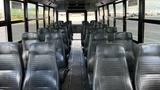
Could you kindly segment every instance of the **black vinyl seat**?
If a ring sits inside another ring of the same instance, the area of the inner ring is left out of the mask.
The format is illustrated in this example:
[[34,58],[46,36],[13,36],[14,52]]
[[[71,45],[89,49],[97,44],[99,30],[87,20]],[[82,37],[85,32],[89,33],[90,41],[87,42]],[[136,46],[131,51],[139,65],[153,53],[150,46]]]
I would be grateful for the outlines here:
[[95,55],[96,57],[96,47],[101,44],[107,44],[108,42],[108,37],[107,33],[101,32],[99,33],[92,33],[90,36],[89,44],[88,48],[87,61],[88,76],[89,78],[89,83],[92,87],[93,81],[93,73],[95,65],[96,59]]
[[17,43],[5,42],[4,43],[0,43],[0,90],[21,90],[22,82],[22,63],[20,59],[20,57],[19,48]]
[[93,74],[93,70],[95,63],[95,59],[96,51],[96,47],[101,44],[105,44],[108,43],[108,34],[104,32],[101,32],[97,33],[92,33],[90,36],[88,50],[87,58],[88,64],[89,73],[91,71]]
[[136,73],[135,78],[136,78],[135,80],[136,90],[160,90],[160,43],[157,43],[153,44],[145,44],[139,45],[138,57],[137,58]]
[[96,54],[96,64],[94,74],[93,90],[133,90],[132,87],[131,82],[129,76],[127,64],[125,55],[125,51],[123,47],[118,45],[119,44],[107,44],[105,45],[100,45],[97,47]]
[[115,27],[109,27],[107,28],[108,34],[108,39],[109,41],[113,41],[115,38],[115,36],[114,36],[117,31],[117,28]]
[[60,78],[60,79],[63,83],[65,77],[68,70],[67,68],[68,62],[67,57],[65,53],[64,42],[63,44],[62,38],[60,34],[61,33],[52,33],[48,35],[46,35],[46,38],[45,42],[48,42],[54,45],[55,47],[57,64],[59,72]]
[[23,59],[24,67],[26,70],[26,66],[28,61],[28,54],[29,48],[31,44],[39,42],[38,38],[38,34],[35,32],[25,32],[27,33],[23,33],[22,35],[22,39],[23,53]]
[[49,43],[34,43],[36,44],[32,44],[29,50],[29,59],[28,63],[27,70],[24,83],[23,86],[23,90],[59,90],[59,78],[57,65],[56,61],[55,50],[55,46]]
[[127,61],[129,69],[130,75],[133,83],[134,85],[134,80],[135,70],[135,66],[136,62],[135,57],[133,50],[134,52],[133,47],[134,49],[132,38],[132,33],[128,32],[119,32],[115,34],[115,41],[114,39],[113,43],[117,43],[122,45],[124,47],[126,54]]

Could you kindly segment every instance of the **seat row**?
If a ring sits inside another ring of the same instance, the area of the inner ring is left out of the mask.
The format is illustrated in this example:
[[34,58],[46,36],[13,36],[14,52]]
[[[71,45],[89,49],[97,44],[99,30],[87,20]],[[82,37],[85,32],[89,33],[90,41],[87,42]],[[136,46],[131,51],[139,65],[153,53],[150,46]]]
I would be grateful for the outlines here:
[[59,90],[59,75],[57,66],[56,53],[54,49],[55,49],[55,46],[52,44],[43,42],[35,43],[30,46],[28,56],[28,60],[27,69],[25,74],[25,76],[23,72],[22,63],[23,63],[21,59],[19,44],[18,43],[6,42],[4,43],[0,43],[0,73],[1,71],[0,78],[0,85],[1,83],[0,89],[5,90],[21,90],[22,87],[23,89],[24,90],[45,90],[43,89],[52,90]]
[[92,84],[93,90],[159,90],[160,88],[160,76],[159,72],[160,68],[160,51],[160,45],[159,43],[155,43],[153,44],[140,44],[138,47],[136,61],[137,61],[136,66],[135,75],[134,73],[135,80],[134,78],[135,89],[134,87],[129,76],[126,53],[125,49],[122,45],[118,44],[102,44],[97,46],[96,53],[96,61],[93,78],[93,86]]
[[[70,40],[64,41],[68,35],[68,31],[65,33],[62,32],[51,26],[47,27],[49,28],[40,29],[37,33],[33,32],[24,33],[22,36],[22,43],[7,42],[1,43],[0,44],[0,73],[1,71],[0,78],[0,89],[5,90],[59,90],[64,79],[66,74],[67,74],[68,68],[67,66],[68,62],[67,57],[68,59],[70,51],[69,49],[68,42],[69,44]],[[69,27],[67,26],[63,25],[65,26],[63,27]],[[51,31],[51,28],[48,27],[52,27]],[[44,32],[46,33],[41,33]]]
[[[84,55],[86,56],[87,62],[88,74],[91,87],[94,90],[147,90],[158,90],[160,89],[159,85],[159,64],[158,60],[160,60],[158,57],[159,49],[160,44],[144,44],[137,46],[132,40],[132,33],[126,32],[117,32],[117,31],[114,27],[111,29],[105,25],[100,24],[94,21],[91,23],[85,23],[85,30],[83,29],[85,32],[83,36],[82,34],[82,43],[84,51]],[[85,40],[86,36],[88,38],[86,43]]]

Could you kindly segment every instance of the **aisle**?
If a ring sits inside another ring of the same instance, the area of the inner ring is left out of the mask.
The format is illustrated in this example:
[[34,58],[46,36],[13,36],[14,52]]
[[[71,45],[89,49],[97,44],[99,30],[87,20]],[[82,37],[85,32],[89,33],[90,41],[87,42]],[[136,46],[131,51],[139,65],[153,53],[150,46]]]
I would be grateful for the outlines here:
[[69,60],[69,67],[70,71],[69,71],[64,83],[62,87],[62,90],[89,90],[87,89],[86,89],[88,85],[87,84],[87,80],[88,80],[87,78],[85,65],[84,58],[82,53],[81,42],[80,38],[80,34],[74,34],[73,38],[74,40],[72,42],[71,50],[71,54]]

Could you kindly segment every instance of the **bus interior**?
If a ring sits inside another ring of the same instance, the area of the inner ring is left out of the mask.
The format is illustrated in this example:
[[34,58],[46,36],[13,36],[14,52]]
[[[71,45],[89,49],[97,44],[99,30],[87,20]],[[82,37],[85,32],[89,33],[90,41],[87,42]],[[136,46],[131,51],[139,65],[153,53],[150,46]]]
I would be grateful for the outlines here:
[[160,90],[160,31],[158,31],[160,28],[160,0],[0,0],[0,90]]

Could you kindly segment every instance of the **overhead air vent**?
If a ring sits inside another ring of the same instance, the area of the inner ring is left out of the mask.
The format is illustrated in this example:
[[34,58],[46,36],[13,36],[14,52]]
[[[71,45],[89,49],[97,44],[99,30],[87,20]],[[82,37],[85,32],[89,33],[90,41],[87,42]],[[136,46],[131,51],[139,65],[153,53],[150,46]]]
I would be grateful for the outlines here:
[[75,10],[79,9],[78,10],[80,9],[81,10],[85,9],[85,4],[81,3],[82,4],[78,3],[80,4],[76,3],[78,4],[69,4],[68,8],[70,11],[70,9]]

